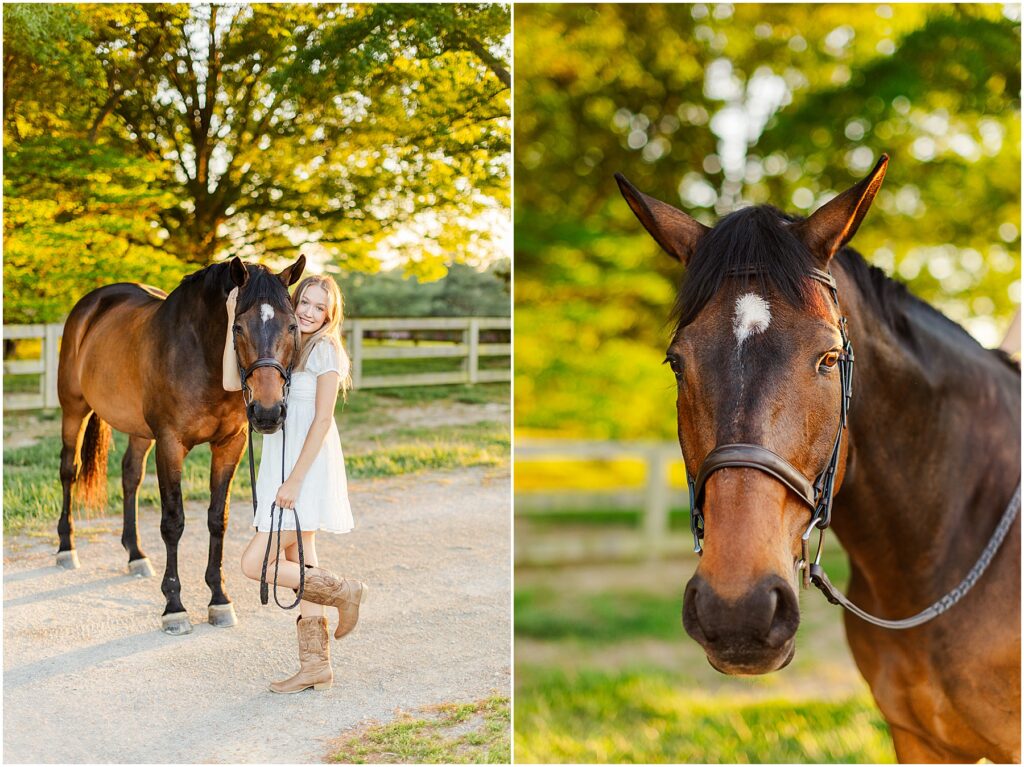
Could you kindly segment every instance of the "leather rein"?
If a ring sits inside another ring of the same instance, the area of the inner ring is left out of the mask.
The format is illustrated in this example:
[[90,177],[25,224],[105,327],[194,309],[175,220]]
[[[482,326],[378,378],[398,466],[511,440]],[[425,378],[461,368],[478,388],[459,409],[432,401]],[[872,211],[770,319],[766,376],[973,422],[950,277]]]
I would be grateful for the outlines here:
[[[276,507],[276,497],[270,506],[270,531],[261,570],[260,587],[260,600],[262,605],[267,605],[269,601],[269,589],[267,578],[274,523],[274,511],[278,510],[277,543],[273,582],[274,602],[284,610],[294,609],[301,602],[304,592],[304,578],[305,572],[303,548],[300,523],[296,509],[292,509],[294,515],[300,574],[298,588],[295,601],[290,605],[284,607],[279,600],[277,591],[279,566],[281,551],[281,533],[285,509]],[[294,361],[286,368],[277,360],[271,357],[261,357],[247,368],[243,365],[239,356],[237,340],[238,330],[234,326],[232,330],[235,341],[236,361],[238,366],[243,400],[247,410],[252,401],[252,392],[247,383],[248,377],[257,369],[263,367],[274,367],[284,379],[284,420],[287,416],[287,399],[291,383]],[[255,525],[258,505],[253,449],[252,426],[247,421],[248,441],[248,458],[254,519]],[[281,484],[285,482],[285,433],[282,424],[281,471]],[[299,349],[299,336],[296,328],[293,332],[295,352]]]
[[[833,586],[820,562],[825,531],[830,524],[835,482],[843,433],[846,429],[852,390],[854,354],[847,332],[847,321],[840,308],[836,283],[830,272],[812,268],[807,276],[827,286],[839,315],[839,327],[842,343],[838,363],[841,386],[840,421],[828,462],[812,483],[787,460],[765,447],[746,443],[733,443],[716,446],[706,457],[694,479],[687,470],[691,515],[690,523],[695,553],[702,554],[701,540],[704,536],[704,518],[702,508],[706,483],[713,473],[727,467],[753,468],[768,474],[782,483],[811,509],[810,523],[801,537],[801,558],[795,565],[802,576],[803,589],[815,584],[831,604],[840,605],[867,622],[889,629],[905,629],[920,625],[936,617],[952,607],[968,592],[988,566],[1020,511],[1020,483],[980,557],[968,574],[954,589],[918,614],[902,620],[890,620],[876,617],[855,605]],[[809,560],[809,541],[815,527],[820,530],[815,559]],[[738,276],[757,274],[756,270],[738,270],[730,274]]]

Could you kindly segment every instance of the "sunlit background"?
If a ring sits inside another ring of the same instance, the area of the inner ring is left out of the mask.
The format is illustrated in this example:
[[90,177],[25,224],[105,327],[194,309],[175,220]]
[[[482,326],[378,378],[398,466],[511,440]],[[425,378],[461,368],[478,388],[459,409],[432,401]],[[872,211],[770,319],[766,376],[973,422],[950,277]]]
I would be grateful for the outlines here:
[[[1000,344],[1020,301],[1020,7],[1016,5],[801,5],[517,5],[515,16],[515,124],[516,760],[522,762],[881,762],[894,760],[887,730],[846,648],[839,611],[816,594],[804,594],[796,660],[786,671],[754,679],[727,678],[713,671],[679,624],[683,588],[693,569],[684,476],[675,441],[674,378],[661,363],[670,334],[667,319],[683,270],[649,238],[619,195],[612,174],[622,171],[640,190],[680,207],[708,225],[739,206],[767,203],[804,216],[865,175],[883,151],[892,157],[884,185],[852,244],[872,263],[960,323],[986,347]],[[834,545],[824,560],[833,582],[849,577],[843,553]]]

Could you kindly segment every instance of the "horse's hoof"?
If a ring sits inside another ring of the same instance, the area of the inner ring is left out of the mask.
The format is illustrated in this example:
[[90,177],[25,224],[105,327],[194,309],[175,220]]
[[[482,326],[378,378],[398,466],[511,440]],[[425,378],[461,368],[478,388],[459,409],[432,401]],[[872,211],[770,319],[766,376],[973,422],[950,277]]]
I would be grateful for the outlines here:
[[128,571],[130,575],[138,577],[151,577],[155,574],[149,559],[144,557],[136,560],[128,562]]
[[232,603],[220,605],[209,605],[208,612],[208,620],[210,625],[218,627],[231,627],[237,625],[237,619]]
[[191,633],[193,629],[192,625],[188,618],[187,612],[180,612],[164,615],[161,618],[162,630],[167,634],[176,636]]
[[80,563],[77,554],[77,550],[72,549],[67,551],[62,551],[57,553],[56,562],[57,566],[67,570],[80,569]]

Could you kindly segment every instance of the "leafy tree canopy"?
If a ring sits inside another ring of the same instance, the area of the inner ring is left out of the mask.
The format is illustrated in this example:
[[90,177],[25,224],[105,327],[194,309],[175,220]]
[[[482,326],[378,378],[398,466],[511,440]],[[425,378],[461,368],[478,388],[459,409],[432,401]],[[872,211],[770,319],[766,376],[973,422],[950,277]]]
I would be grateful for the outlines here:
[[[85,290],[115,279],[165,280],[231,254],[253,259],[291,258],[298,249],[353,270],[379,269],[374,253],[382,246],[424,276],[441,277],[447,264],[460,261],[486,262],[497,256],[497,245],[479,221],[507,216],[509,201],[509,6],[479,4],[426,5],[116,4],[108,5],[4,5],[4,12],[5,311],[5,321],[55,321]],[[39,289],[39,276],[53,285]]]

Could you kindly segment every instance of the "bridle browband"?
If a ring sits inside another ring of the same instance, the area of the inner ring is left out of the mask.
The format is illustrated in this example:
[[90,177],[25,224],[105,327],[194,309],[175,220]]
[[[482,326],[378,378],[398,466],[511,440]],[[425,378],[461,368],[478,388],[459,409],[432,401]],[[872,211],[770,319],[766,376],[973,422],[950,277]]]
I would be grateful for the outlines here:
[[[267,581],[267,571],[273,534],[274,510],[278,511],[277,549],[275,561],[273,582],[275,604],[284,609],[292,609],[301,603],[304,592],[305,565],[300,523],[297,510],[293,509],[295,519],[297,552],[299,561],[299,585],[294,602],[288,606],[281,605],[277,595],[278,573],[281,549],[281,534],[284,510],[277,507],[275,498],[270,510],[270,530],[261,571],[260,588],[260,602],[265,606],[269,600],[269,587]],[[252,401],[252,392],[247,383],[248,377],[257,369],[263,367],[274,367],[283,378],[283,419],[287,418],[287,401],[293,370],[300,346],[300,336],[296,325],[292,330],[294,344],[292,358],[287,369],[274,357],[260,357],[246,369],[239,356],[237,339],[239,331],[236,325],[232,327],[233,340],[241,385],[243,400],[247,410]],[[248,446],[248,458],[254,519],[255,524],[258,508],[252,434],[252,427],[247,418]],[[282,448],[281,483],[285,482],[285,434],[282,426]]]
[[[690,522],[695,554],[703,554],[704,520],[702,505],[706,483],[713,473],[727,467],[753,468],[772,476],[783,484],[811,509],[810,523],[801,537],[801,558],[797,563],[797,570],[803,573],[802,584],[805,589],[813,583],[831,603],[842,606],[869,623],[891,629],[906,629],[926,622],[948,610],[966,594],[989,565],[1019,512],[1021,499],[1019,484],[984,551],[967,576],[949,593],[918,614],[902,620],[887,620],[871,615],[851,602],[832,585],[820,563],[825,531],[830,524],[842,435],[846,428],[852,391],[854,354],[847,332],[847,321],[840,308],[836,283],[829,271],[812,268],[806,274],[828,288],[838,314],[842,348],[838,362],[841,387],[840,421],[828,462],[812,483],[785,458],[762,446],[744,443],[731,443],[717,446],[704,458],[695,480],[686,469],[690,500]],[[814,528],[819,528],[819,540],[813,563],[809,557],[809,540]],[[759,269],[731,269],[729,276],[747,276],[760,274]]]

